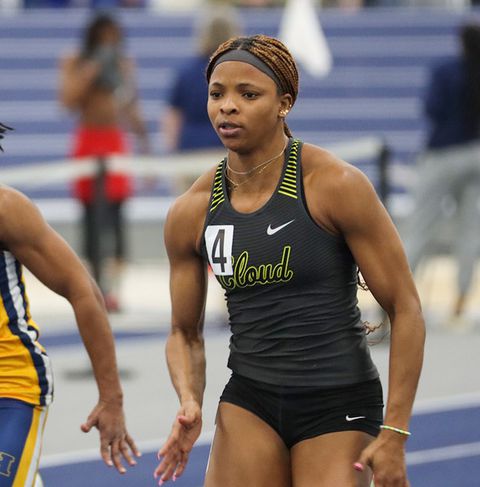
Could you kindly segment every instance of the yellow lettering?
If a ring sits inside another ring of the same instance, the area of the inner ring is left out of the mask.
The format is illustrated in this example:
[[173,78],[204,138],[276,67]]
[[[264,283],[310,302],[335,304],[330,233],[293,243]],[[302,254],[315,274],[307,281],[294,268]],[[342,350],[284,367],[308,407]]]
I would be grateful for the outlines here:
[[285,246],[282,252],[281,260],[275,265],[271,263],[257,265],[249,265],[249,255],[248,251],[243,251],[237,259],[232,257],[233,272],[233,276],[217,276],[220,283],[225,289],[243,288],[258,285],[266,285],[281,282],[288,282],[293,278],[294,274],[293,270],[289,269],[289,265],[291,253],[291,246]]

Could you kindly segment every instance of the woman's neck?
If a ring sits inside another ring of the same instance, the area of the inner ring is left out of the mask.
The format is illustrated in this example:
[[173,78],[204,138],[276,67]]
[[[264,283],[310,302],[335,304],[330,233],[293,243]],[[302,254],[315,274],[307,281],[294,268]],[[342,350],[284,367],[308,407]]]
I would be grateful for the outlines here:
[[[288,140],[285,136],[280,148],[277,152],[278,147],[272,146],[268,152],[272,155],[266,159],[260,161],[255,157],[249,155],[248,159],[244,156],[236,160],[236,165],[233,165],[229,157],[227,159],[225,175],[230,192],[245,193],[249,193],[271,189],[279,179],[283,166],[284,154],[288,144]],[[274,147],[276,152],[272,152]]]
[[261,169],[264,164],[267,165],[274,159],[282,155],[288,144],[288,138],[284,135],[281,137],[275,138],[275,140],[261,146],[254,147],[246,151],[228,151],[227,160],[229,168],[234,175],[245,175],[254,171],[256,168]]

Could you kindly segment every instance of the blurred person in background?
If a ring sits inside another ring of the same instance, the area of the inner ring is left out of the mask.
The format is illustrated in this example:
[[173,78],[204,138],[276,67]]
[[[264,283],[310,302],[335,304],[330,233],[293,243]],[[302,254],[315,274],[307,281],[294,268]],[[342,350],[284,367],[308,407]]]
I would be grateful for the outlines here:
[[[129,146],[124,128],[124,122],[131,128],[138,140],[138,151],[143,154],[150,153],[149,142],[145,123],[140,112],[136,87],[134,63],[123,53],[123,35],[121,27],[113,17],[104,13],[95,16],[86,27],[81,49],[61,60],[59,97],[62,104],[78,117],[78,125],[74,138],[71,155],[78,158],[91,156],[96,157],[107,157],[114,154],[125,154],[129,152]],[[125,257],[125,229],[123,213],[123,204],[132,195],[133,185],[129,175],[116,172],[107,174],[105,182],[104,194],[107,201],[105,218],[101,223],[102,237],[112,236],[113,257],[106,267],[106,278],[99,282],[109,311],[119,311],[118,290]],[[75,196],[82,204],[84,211],[84,254],[91,265],[97,250],[95,246],[94,181],[93,177],[82,177],[75,182],[73,190]]]
[[[116,467],[121,474],[126,471],[121,461],[122,456],[132,467],[136,463],[133,457],[140,454],[126,429],[123,408],[123,396],[118,374],[113,337],[99,289],[73,251],[57,233],[47,224],[34,204],[18,191],[2,185],[0,189],[0,423],[0,487],[38,487],[43,484],[37,472],[48,409],[53,399],[53,378],[50,360],[39,340],[39,327],[31,316],[22,267],[24,266],[51,290],[67,299],[72,306],[78,328],[92,365],[99,395],[98,402],[81,428],[85,433],[97,427],[100,433],[101,455],[107,465]],[[8,127],[0,123],[0,139]]]
[[480,247],[480,24],[471,22],[462,26],[459,33],[461,44],[461,55],[442,61],[432,69],[430,81],[424,99],[424,108],[430,127],[426,149],[419,159],[417,185],[415,189],[415,209],[405,225],[404,238],[407,253],[413,270],[428,252],[428,247],[435,239],[438,225],[443,219],[443,203],[448,196],[456,201],[456,227],[454,231],[453,251],[458,265],[457,285],[458,291],[450,322],[457,325],[465,325],[466,321],[462,317],[471,284]]
[[[170,153],[208,149],[222,149],[223,145],[210,122],[206,108],[207,102],[207,87],[205,77],[205,70],[210,56],[221,43],[239,34],[241,29],[239,20],[234,9],[225,5],[212,5],[203,11],[197,19],[196,30],[196,39],[197,53],[181,67],[170,90],[167,101],[167,107],[160,121],[161,130],[166,151]],[[177,177],[175,183],[175,192],[179,194],[184,192],[193,182],[197,178],[187,177]]]
[[160,121],[166,150],[172,152],[208,148],[224,148],[210,122],[206,108],[207,102],[207,87],[204,73],[210,56],[220,44],[232,37],[240,34],[240,25],[235,11],[227,6],[215,5],[205,10],[198,20],[196,40],[195,44],[198,48],[197,54],[185,63],[178,73],[168,96],[168,106]]

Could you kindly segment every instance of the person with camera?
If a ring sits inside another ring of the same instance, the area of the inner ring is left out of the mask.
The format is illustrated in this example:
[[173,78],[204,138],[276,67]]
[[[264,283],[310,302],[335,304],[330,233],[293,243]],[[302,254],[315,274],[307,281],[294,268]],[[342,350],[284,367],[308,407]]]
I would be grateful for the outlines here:
[[[138,152],[145,154],[149,152],[149,141],[145,123],[140,111],[135,80],[135,69],[133,61],[125,55],[123,48],[123,35],[121,27],[115,18],[108,14],[100,13],[95,16],[85,28],[81,50],[66,56],[61,60],[59,98],[62,105],[77,116],[78,120],[70,156],[77,158],[88,157],[107,157],[111,155],[127,154],[130,150],[126,131],[127,127],[134,133],[138,141]],[[101,227],[105,233],[110,232],[113,237],[113,254],[108,267],[107,279],[99,284],[103,292],[107,308],[111,311],[119,311],[118,299],[113,286],[118,284],[125,257],[125,245],[124,224],[122,212],[124,202],[132,195],[133,187],[131,178],[126,174],[116,172],[107,174],[105,179],[104,194],[106,201],[105,215]],[[81,177],[75,180],[73,187],[73,194],[81,203],[84,209],[84,254],[90,265],[94,261],[96,249],[95,228],[95,209],[94,205],[95,189],[93,177]]]

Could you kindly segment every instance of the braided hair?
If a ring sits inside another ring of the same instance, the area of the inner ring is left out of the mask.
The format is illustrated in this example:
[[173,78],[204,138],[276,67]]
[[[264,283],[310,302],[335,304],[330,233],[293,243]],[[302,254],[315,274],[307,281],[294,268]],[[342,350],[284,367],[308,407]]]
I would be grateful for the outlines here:
[[[278,88],[280,95],[289,94],[292,96],[292,107],[295,102],[298,94],[299,84],[299,76],[296,64],[291,54],[285,45],[277,39],[264,35],[259,34],[248,37],[239,37],[233,38],[221,44],[210,58],[206,71],[207,82],[209,82],[216,62],[222,55],[231,50],[244,50],[248,51],[266,64],[275,74],[278,78],[280,85]],[[286,123],[284,121],[284,132],[290,138],[292,135]]]
[[[4,138],[4,136],[5,132],[9,130],[13,130],[12,128],[0,122],[0,140]],[[4,152],[3,151],[3,149],[1,145],[0,146],[0,151]]]

